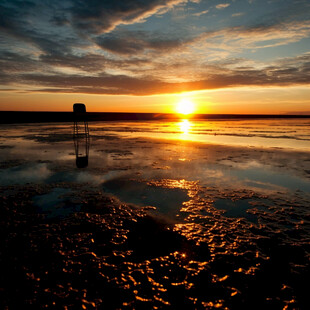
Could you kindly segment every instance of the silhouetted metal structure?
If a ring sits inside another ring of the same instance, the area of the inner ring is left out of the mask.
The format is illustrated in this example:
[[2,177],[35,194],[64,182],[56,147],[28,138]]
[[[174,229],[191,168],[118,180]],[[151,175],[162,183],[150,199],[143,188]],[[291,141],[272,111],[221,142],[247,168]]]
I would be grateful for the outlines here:
[[75,134],[78,135],[79,133],[79,131],[80,123],[84,123],[84,133],[81,134],[89,135],[89,131],[87,117],[86,108],[84,104],[80,103],[76,103],[73,105],[74,119],[74,136]]
[[73,137],[75,149],[76,161],[76,166],[79,168],[84,168],[88,166],[89,148],[89,131],[87,117],[86,108],[84,104],[80,103],[75,103],[73,106],[74,120],[74,124]]

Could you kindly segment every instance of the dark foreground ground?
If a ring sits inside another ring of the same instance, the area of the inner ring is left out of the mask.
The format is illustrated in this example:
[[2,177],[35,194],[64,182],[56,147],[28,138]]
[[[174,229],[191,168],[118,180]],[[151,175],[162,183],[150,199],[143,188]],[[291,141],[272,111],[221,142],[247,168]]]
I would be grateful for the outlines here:
[[[2,188],[0,199],[1,224],[0,228],[1,240],[0,305],[1,309],[26,309],[157,309],[161,308],[182,309],[309,309],[308,284],[309,276],[309,244],[306,236],[310,234],[303,222],[309,223],[309,215],[294,215],[297,226],[285,220],[290,211],[290,202],[278,200],[277,220],[263,227],[251,225],[240,219],[221,218],[219,213],[203,217],[199,216],[191,224],[177,225],[146,215],[145,210],[126,205],[105,196],[100,192],[76,188],[80,194],[65,201],[62,207],[72,208],[74,203],[81,210],[63,218],[48,218],[33,206],[32,195],[43,195],[56,185],[27,186]],[[242,199],[253,197],[253,193],[244,192]]]

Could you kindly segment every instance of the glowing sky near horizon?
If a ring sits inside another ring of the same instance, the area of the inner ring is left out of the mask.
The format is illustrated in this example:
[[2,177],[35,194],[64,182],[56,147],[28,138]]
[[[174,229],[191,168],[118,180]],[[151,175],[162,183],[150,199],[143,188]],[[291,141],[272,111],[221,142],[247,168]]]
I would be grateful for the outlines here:
[[185,100],[193,101],[196,113],[285,113],[310,114],[310,2],[305,0],[163,0],[91,1],[57,0],[38,1],[2,0],[0,4],[0,110],[71,111],[73,102],[84,102],[90,111],[143,112],[176,112],[178,102]]

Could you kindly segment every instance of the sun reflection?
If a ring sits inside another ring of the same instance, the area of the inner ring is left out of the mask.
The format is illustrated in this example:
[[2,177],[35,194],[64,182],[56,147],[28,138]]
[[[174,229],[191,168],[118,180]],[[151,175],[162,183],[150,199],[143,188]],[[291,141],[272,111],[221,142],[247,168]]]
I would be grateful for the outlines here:
[[190,121],[186,119],[182,120],[179,124],[180,130],[183,135],[188,135],[192,125]]

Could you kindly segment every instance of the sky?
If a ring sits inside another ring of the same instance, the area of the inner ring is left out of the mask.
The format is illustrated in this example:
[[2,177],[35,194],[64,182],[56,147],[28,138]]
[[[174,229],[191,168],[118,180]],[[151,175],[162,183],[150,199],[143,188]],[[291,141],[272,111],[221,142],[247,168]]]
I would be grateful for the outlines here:
[[0,0],[0,110],[43,111],[72,111],[73,102],[84,102],[88,111],[109,112],[175,112],[179,100],[194,102],[196,113],[310,114],[310,2],[306,0],[190,0],[60,0]]

